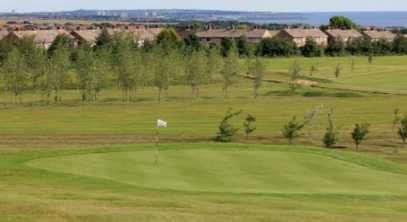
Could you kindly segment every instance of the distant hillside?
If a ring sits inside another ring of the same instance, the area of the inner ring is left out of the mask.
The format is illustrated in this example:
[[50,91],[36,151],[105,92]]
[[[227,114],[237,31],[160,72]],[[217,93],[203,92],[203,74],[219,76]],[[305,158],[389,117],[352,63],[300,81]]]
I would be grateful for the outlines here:
[[22,13],[20,14],[3,13],[2,16],[12,16],[41,18],[45,19],[50,18],[77,19],[90,19],[113,20],[138,21],[176,22],[189,21],[233,21],[259,23],[300,24],[319,25],[328,23],[330,17],[337,15],[341,15],[349,17],[357,23],[364,26],[397,27],[403,27],[407,26],[407,12],[327,12],[305,13],[287,13],[260,11],[228,11],[206,10],[193,10],[171,9],[166,9],[154,10],[79,10],[73,11],[51,12]]

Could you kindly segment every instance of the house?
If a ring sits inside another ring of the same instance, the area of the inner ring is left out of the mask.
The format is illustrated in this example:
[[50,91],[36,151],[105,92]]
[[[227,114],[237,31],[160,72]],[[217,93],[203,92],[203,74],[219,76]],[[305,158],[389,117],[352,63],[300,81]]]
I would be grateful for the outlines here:
[[396,38],[396,34],[393,33],[389,31],[385,31],[371,30],[367,30],[363,32],[365,36],[367,36],[370,40],[374,42],[374,41],[378,41],[383,40],[391,42]]
[[247,38],[249,42],[254,43],[258,43],[262,41],[263,39],[267,38],[271,38],[277,33],[275,32],[264,29],[241,30],[237,30],[215,29],[209,29],[209,30],[195,33],[200,40],[201,42],[202,43],[206,44],[211,43],[215,43],[219,44],[222,40],[222,39],[229,38],[233,38],[235,39],[240,37],[243,36]]
[[66,34],[64,35],[70,36],[70,35],[67,31],[63,30],[37,30],[33,31],[16,31],[12,33],[20,39],[32,37],[35,44],[39,47],[46,48],[46,49],[50,47],[58,35]]
[[328,35],[318,29],[310,29],[297,28],[293,29],[285,29],[279,32],[275,37],[276,38],[292,41],[298,46],[296,47],[301,47],[305,45],[307,39],[311,39],[315,41],[318,45],[322,46],[326,46],[328,43]]
[[1,30],[0,33],[0,40],[2,40],[7,36],[9,35],[9,32],[5,30]]
[[324,32],[328,35],[329,40],[330,39],[335,40],[341,40],[344,42],[348,42],[349,40],[356,39],[363,37],[363,36],[361,33],[354,29],[347,30],[337,29],[329,29]]
[[[161,29],[159,28],[141,28],[139,29],[107,29],[110,35],[113,35],[119,33],[129,34],[133,37],[135,42],[140,46],[144,45],[145,42],[150,41],[154,41],[157,36],[161,31]],[[91,45],[93,45],[96,43],[97,37],[101,34],[102,30],[98,29],[94,30],[82,30],[72,31],[71,34],[75,39],[78,43],[83,42],[85,42]]]
[[95,44],[96,44],[97,37],[100,35],[101,31],[102,30],[75,30],[70,33],[74,38],[77,43],[87,43],[93,46]]
[[134,38],[134,39],[140,47],[144,45],[146,41],[147,42],[151,42],[155,40],[158,35],[162,30],[161,28],[142,28],[138,29],[130,29],[125,31],[128,32],[132,34]]

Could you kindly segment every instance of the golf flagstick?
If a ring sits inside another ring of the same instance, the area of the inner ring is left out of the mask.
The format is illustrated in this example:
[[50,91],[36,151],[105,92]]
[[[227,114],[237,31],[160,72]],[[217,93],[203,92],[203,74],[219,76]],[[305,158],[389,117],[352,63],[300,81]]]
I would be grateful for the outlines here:
[[166,128],[167,126],[167,122],[164,121],[160,119],[157,120],[157,121],[155,141],[156,150],[155,155],[155,165],[159,164],[158,163],[159,157],[159,144],[160,140],[159,135],[160,137],[159,133],[159,129],[162,128]]

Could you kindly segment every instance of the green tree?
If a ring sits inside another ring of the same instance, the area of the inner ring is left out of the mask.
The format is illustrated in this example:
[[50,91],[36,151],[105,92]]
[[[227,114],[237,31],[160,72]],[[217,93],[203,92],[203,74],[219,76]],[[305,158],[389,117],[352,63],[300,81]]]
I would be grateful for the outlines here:
[[51,85],[54,97],[54,102],[58,103],[62,101],[62,97],[60,93],[64,88],[65,82],[69,71],[71,67],[70,60],[70,54],[67,48],[63,47],[62,47],[55,49],[49,63],[50,67],[49,72],[50,76],[49,77],[50,85]]
[[256,126],[254,125],[256,122],[256,117],[252,116],[253,115],[248,114],[243,124],[246,136],[246,139],[248,139],[250,134],[251,134],[256,130]]
[[406,38],[402,35],[398,35],[393,42],[393,52],[397,54],[403,55],[407,54],[407,38]]
[[340,64],[337,64],[335,68],[335,77],[338,78],[339,78],[342,70],[342,68]]
[[333,119],[333,111],[332,109],[330,113],[328,113],[328,126],[326,129],[326,131],[323,138],[323,142],[327,148],[330,148],[337,143],[338,140],[337,135],[337,131],[336,131]]
[[223,38],[221,41],[221,52],[224,57],[228,56],[229,55],[231,50],[233,51],[237,50],[236,42],[231,38]]
[[133,48],[131,44],[130,45],[128,41],[124,40],[120,45],[117,52],[116,59],[115,67],[117,75],[117,80],[119,88],[122,90],[122,101],[127,102],[131,101],[136,95],[137,91],[143,84],[143,72],[144,74],[143,58],[140,50]]
[[160,47],[156,47],[153,51],[154,63],[154,73],[153,84],[158,90],[158,101],[161,101],[163,92],[167,93],[170,86],[178,79],[179,79],[177,75],[180,74],[184,75],[185,70],[185,66],[182,55],[178,50],[174,49],[164,50]]
[[235,112],[232,111],[232,109],[229,109],[224,117],[220,123],[219,127],[219,131],[215,140],[219,142],[231,142],[235,136],[239,129],[233,126],[233,125],[230,121],[235,117],[240,115],[241,111]]
[[369,133],[369,124],[356,124],[354,129],[351,135],[352,135],[352,138],[354,141],[357,152],[359,147],[359,146],[362,142],[362,141],[366,140],[366,138]]
[[332,29],[352,29],[356,28],[356,26],[354,22],[350,19],[346,17],[342,16],[335,16],[331,18],[330,17],[329,26]]
[[183,42],[182,38],[181,38],[175,30],[176,29],[171,28],[168,28],[164,29],[157,35],[156,40],[157,44],[164,48],[165,49],[172,48],[176,48],[181,46]]
[[301,49],[302,54],[307,57],[318,57],[322,56],[323,52],[323,51],[322,47],[318,45],[316,41],[311,38],[307,38],[305,44]]
[[328,46],[326,49],[326,54],[333,56],[344,56],[346,53],[346,45],[345,41],[341,38],[330,38],[328,42]]
[[186,73],[186,77],[185,77],[187,84],[191,86],[192,92],[192,96],[195,98],[199,97],[200,89],[201,85],[209,82],[208,67],[207,68],[208,63],[208,60],[204,52],[200,50],[198,51],[192,52],[192,53],[189,57],[187,62]]
[[407,115],[405,115],[400,121],[400,126],[398,132],[399,135],[403,143],[403,145],[404,147],[407,141]]
[[290,75],[289,85],[289,89],[292,94],[294,94],[296,90],[297,90],[299,86],[298,82],[297,82],[301,74],[301,71],[302,69],[300,64],[296,59],[291,66],[289,71]]
[[260,56],[274,57],[281,56],[292,56],[297,54],[298,49],[296,45],[293,41],[288,41],[283,39],[275,38],[265,38],[267,39],[263,39],[257,47],[256,54]]
[[239,58],[236,49],[231,49],[225,59],[223,71],[222,70],[223,85],[224,97],[226,98],[228,97],[228,93],[229,87],[233,85],[235,79],[238,75],[240,69],[239,66]]
[[93,102],[97,100],[97,96],[101,89],[103,82],[103,75],[107,68],[104,63],[96,53],[91,50],[87,48],[80,48],[78,52],[78,59],[76,63],[76,72],[78,76],[78,89],[80,90],[82,102]]
[[310,76],[313,76],[313,74],[318,72],[319,71],[318,64],[313,64],[310,69]]
[[99,35],[96,39],[96,48],[109,48],[113,46],[113,38],[112,36],[107,29],[103,29]]
[[239,55],[243,57],[248,57],[252,56],[253,52],[253,48],[249,42],[246,36],[240,36],[240,37],[236,39],[236,46],[238,50]]
[[48,49],[48,53],[51,57],[57,49],[62,48],[72,49],[75,46],[74,39],[68,35],[64,34],[61,34],[57,36]]
[[193,34],[189,34],[185,40],[184,39],[185,43],[186,47],[187,47],[193,50],[198,50],[202,48],[200,47],[202,47],[199,39],[197,35]]
[[209,81],[213,79],[216,76],[220,76],[224,65],[224,62],[223,57],[222,57],[218,48],[211,48],[208,53],[208,57],[207,61],[208,61],[207,67],[208,71],[208,77]]
[[13,48],[8,55],[3,64],[2,69],[3,73],[3,77],[5,81],[5,87],[7,91],[13,94],[15,103],[22,103],[22,96],[25,91],[28,90],[31,77],[30,75],[26,57],[20,53],[20,52],[17,48]]
[[257,56],[255,60],[252,65],[251,63],[250,73],[252,74],[253,80],[254,98],[257,98],[259,95],[259,90],[263,83],[265,71],[265,66],[261,59],[258,57]]
[[[395,109],[393,112],[393,116],[392,127],[393,140],[397,139],[395,137],[397,133],[398,135],[398,131],[396,134],[396,128],[400,122],[401,119],[399,115],[400,110],[399,109]],[[396,144],[394,151],[394,153],[398,153],[398,147]]]
[[288,139],[289,144],[292,144],[294,139],[300,136],[300,132],[305,126],[305,124],[301,122],[298,122],[295,116],[283,127],[282,131],[281,131],[284,138]]

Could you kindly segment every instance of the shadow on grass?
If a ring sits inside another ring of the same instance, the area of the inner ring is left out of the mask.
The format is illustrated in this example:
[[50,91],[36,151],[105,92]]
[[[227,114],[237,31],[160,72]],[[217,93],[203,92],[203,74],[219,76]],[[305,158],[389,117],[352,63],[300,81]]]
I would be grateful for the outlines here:
[[288,90],[279,90],[277,91],[271,91],[267,92],[262,96],[291,96],[296,95],[294,96],[311,97],[326,97],[345,98],[352,98],[363,97],[363,95],[359,93],[351,92],[337,92],[317,91],[300,91],[294,92],[294,93]]

